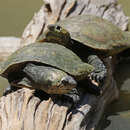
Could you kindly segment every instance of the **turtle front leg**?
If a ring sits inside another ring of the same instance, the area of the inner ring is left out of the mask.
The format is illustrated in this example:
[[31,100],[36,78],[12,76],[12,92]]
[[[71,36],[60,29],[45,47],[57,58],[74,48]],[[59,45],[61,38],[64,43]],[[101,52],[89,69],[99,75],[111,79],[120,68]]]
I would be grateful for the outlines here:
[[80,93],[78,89],[77,88],[73,88],[70,92],[67,93],[62,95],[61,98],[62,96],[63,100],[73,102],[71,103],[77,104],[80,100]]
[[93,80],[95,81],[100,85],[106,76],[107,72],[107,71],[106,67],[101,59],[96,55],[92,55],[88,56],[88,63],[94,66],[95,68],[95,70],[89,75],[92,81]]

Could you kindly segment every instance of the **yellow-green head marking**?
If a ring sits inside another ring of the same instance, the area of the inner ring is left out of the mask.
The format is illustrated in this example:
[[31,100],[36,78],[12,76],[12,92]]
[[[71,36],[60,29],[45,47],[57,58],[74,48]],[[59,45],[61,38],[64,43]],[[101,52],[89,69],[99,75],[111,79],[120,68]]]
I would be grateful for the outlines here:
[[46,41],[44,42],[49,42],[58,43],[62,45],[67,45],[67,44],[70,40],[70,35],[68,31],[60,26],[56,24],[52,24],[47,26],[47,30],[42,34],[41,34],[37,40],[37,41],[41,42]]

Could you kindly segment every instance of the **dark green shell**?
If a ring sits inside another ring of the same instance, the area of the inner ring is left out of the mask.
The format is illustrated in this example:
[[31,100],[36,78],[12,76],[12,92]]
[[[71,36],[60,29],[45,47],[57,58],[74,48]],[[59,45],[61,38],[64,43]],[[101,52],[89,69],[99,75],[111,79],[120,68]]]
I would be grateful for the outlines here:
[[118,53],[126,48],[128,48],[127,44],[130,44],[130,41],[124,32],[115,25],[108,21],[96,16],[84,15],[80,15],[78,16],[70,17],[58,22],[57,24],[68,30],[71,36],[71,38],[84,44],[85,45],[90,47],[101,51],[101,50],[105,52],[105,50],[108,54],[112,55],[116,53]]
[[17,71],[21,67],[27,62],[33,62],[42,63],[47,65],[52,66],[59,69],[64,71],[71,75],[75,76],[76,77],[80,77],[84,75],[86,75],[90,73],[94,70],[93,66],[90,65],[86,63],[82,62],[80,58],[70,50],[66,48],[63,46],[57,44],[47,43],[39,44],[41,43],[36,43],[24,47],[20,49],[15,52],[1,65],[1,69],[0,74],[5,77],[9,74],[8,73],[13,71],[17,69]]

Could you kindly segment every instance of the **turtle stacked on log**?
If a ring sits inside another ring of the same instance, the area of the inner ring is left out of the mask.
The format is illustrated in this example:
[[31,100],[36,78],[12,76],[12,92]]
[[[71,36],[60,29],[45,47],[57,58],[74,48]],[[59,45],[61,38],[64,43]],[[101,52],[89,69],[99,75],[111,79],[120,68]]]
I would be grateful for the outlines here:
[[3,77],[7,78],[11,86],[20,87],[24,87],[22,86],[28,87],[34,89],[39,89],[44,91],[49,94],[62,94],[67,93],[73,89],[77,85],[77,81],[84,79],[94,70],[94,67],[88,64],[83,62],[77,55],[70,50],[65,47],[61,45],[50,43],[38,44],[40,43],[36,43],[29,45],[22,48],[13,53],[11,56],[9,56],[7,60],[1,64],[0,69],[0,75]]
[[117,26],[106,20],[96,16],[86,15],[81,15],[77,16],[69,17],[53,25],[49,25],[47,30],[45,33],[41,34],[37,40],[37,41],[42,42],[44,41],[49,42],[58,43],[65,46],[69,48],[85,61],[88,60],[88,63],[94,66],[95,68],[94,72],[92,73],[91,74],[92,79],[96,79],[95,80],[100,82],[105,77],[106,73],[106,68],[104,64],[101,59],[102,59],[108,56],[112,56],[117,54],[130,47],[130,37],[128,33],[123,31],[117,27]]

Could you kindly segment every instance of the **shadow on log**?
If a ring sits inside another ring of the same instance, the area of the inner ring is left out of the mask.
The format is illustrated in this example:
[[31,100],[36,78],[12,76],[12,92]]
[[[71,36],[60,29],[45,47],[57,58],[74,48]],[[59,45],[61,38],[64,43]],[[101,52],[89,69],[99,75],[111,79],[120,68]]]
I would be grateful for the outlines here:
[[[0,129],[3,130],[24,130],[22,129],[29,130],[95,130],[103,113],[105,108],[109,103],[118,98],[118,90],[116,86],[116,82],[114,81],[113,74],[113,62],[110,56],[105,60],[108,70],[107,77],[103,86],[104,90],[102,95],[98,96],[93,95],[88,93],[85,93],[79,104],[74,108],[72,103],[68,102],[64,102],[60,99],[55,99],[54,97],[46,99],[42,99],[35,95],[35,90],[31,90],[26,88],[20,89],[6,96],[1,97],[0,102]],[[29,44],[35,41],[38,36],[41,32],[45,31],[47,24],[54,23],[59,20],[72,16],[77,15],[88,14],[97,15],[104,18],[109,20],[115,24],[117,24],[124,31],[127,27],[128,21],[128,17],[125,16],[122,10],[118,4],[116,0],[77,0],[44,0],[44,4],[41,8],[38,13],[36,13],[30,23],[28,24],[23,33],[20,44],[21,47]]]

